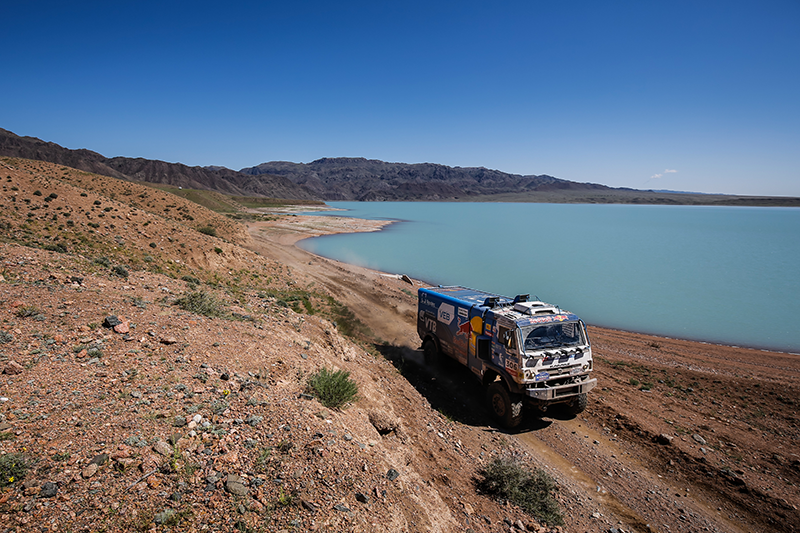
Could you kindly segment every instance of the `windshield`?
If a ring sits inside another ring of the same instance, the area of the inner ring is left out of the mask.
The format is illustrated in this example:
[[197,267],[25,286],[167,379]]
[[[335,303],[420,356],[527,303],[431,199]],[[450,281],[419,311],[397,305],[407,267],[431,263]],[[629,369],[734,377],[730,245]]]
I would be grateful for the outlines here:
[[524,340],[524,346],[525,350],[536,350],[550,348],[569,347],[585,344],[584,340],[582,328],[579,322],[568,322],[564,323],[555,323],[522,328],[521,332]]

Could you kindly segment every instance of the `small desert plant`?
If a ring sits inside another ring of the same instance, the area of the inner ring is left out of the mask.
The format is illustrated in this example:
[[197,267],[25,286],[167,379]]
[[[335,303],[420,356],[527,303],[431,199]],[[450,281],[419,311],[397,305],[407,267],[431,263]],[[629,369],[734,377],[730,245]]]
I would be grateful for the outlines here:
[[116,265],[118,266],[113,267],[112,272],[118,276],[126,279],[129,277],[129,273],[128,269],[124,266],[120,265]]
[[53,244],[48,244],[43,247],[43,249],[60,253],[67,253],[67,249],[66,248],[63,244],[57,243],[51,243]]
[[478,479],[477,486],[480,491],[511,502],[539,520],[549,525],[563,525],[563,519],[557,503],[552,494],[556,487],[551,477],[541,469],[536,469],[532,472],[528,471],[516,460],[509,458],[496,458],[479,472],[482,479]]
[[28,460],[22,453],[10,453],[0,457],[0,487],[4,487],[9,485],[24,478],[30,465]]
[[329,408],[338,409],[355,399],[358,393],[358,386],[350,377],[350,373],[343,370],[339,370],[335,372],[330,372],[326,368],[322,368],[308,379],[308,386],[311,391],[314,392],[322,404]]
[[24,318],[33,317],[39,314],[39,310],[34,306],[30,305],[26,305],[21,307],[16,310],[15,315],[20,318]]
[[277,499],[277,503],[283,506],[288,506],[292,504],[293,500],[293,496],[290,494],[285,492],[282,488]]
[[190,284],[194,285],[198,285],[202,282],[199,279],[193,276],[189,275],[185,275],[181,277],[182,280]]
[[111,267],[111,263],[108,257],[102,256],[94,259],[94,263],[104,267],[109,268]]
[[198,228],[197,232],[203,233],[203,234],[215,237],[217,236],[217,229],[212,226],[205,226]]
[[262,448],[254,462],[254,467],[257,473],[265,473],[269,464],[271,459],[272,449],[270,448]]
[[212,412],[218,415],[222,414],[229,408],[229,404],[226,401],[217,399],[213,401],[209,407]]
[[220,317],[225,316],[226,312],[221,302],[211,294],[204,291],[195,291],[176,299],[175,304],[185,310],[193,313],[211,317]]

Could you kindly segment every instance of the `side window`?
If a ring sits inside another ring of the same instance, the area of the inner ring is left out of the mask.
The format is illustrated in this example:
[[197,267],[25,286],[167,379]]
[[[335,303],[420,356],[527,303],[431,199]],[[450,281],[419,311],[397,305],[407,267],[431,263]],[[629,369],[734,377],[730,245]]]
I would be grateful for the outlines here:
[[514,330],[510,329],[500,326],[498,333],[498,338],[501,343],[508,349],[512,350],[516,349],[516,335],[514,334]]

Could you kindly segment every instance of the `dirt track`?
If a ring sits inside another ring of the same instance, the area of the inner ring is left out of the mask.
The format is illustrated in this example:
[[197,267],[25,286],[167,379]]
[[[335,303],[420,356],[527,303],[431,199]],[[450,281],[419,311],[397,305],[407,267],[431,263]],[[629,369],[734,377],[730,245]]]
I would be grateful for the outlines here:
[[[561,482],[568,531],[609,531],[613,528],[629,531],[797,531],[800,527],[800,458],[797,408],[800,403],[800,356],[691,342],[590,327],[599,387],[593,392],[588,410],[575,420],[554,415],[528,419],[521,430],[509,436]],[[383,342],[406,352],[412,364],[419,341],[415,329],[417,282],[406,291],[388,290],[384,283],[389,275],[315,256],[294,246],[299,239],[319,234],[377,230],[381,223],[324,217],[297,216],[250,226],[254,249],[289,265],[298,283],[322,285],[354,312]],[[433,373],[422,365],[407,375],[414,386],[455,420],[482,432],[481,392],[462,369],[452,365]],[[428,381],[438,379],[438,386],[430,387]]]

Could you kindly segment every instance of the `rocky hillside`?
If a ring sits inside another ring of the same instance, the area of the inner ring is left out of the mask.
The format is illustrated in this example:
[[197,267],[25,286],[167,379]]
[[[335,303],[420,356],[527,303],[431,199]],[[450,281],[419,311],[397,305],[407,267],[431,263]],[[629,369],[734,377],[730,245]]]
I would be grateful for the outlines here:
[[6,130],[0,129],[0,155],[50,162],[89,172],[131,181],[140,181],[170,185],[176,187],[211,190],[227,194],[241,196],[256,196],[302,200],[318,200],[315,194],[283,177],[266,174],[256,177],[221,167],[190,167],[183,164],[137,158],[114,157],[108,158],[89,150],[70,150],[51,142],[46,142],[36,138],[18,136]]
[[88,150],[70,150],[53,143],[30,137],[22,137],[0,128],[0,155],[46,161],[102,175],[134,181],[141,181],[195,189],[205,189],[238,196],[258,196],[302,200],[352,200],[367,201],[390,200],[441,200],[462,199],[484,195],[557,191],[601,191],[614,190],[601,185],[576,183],[548,176],[520,176],[483,168],[463,168],[432,164],[389,163],[361,158],[325,158],[306,164],[282,162],[272,162],[236,171],[217,166],[191,167],[182,164],[136,158],[117,157],[109,158]]
[[396,201],[413,200],[441,200],[462,199],[483,195],[561,190],[594,191],[611,189],[602,185],[571,182],[545,175],[535,176],[521,176],[483,168],[464,168],[425,163],[418,164],[390,163],[362,158],[324,158],[305,164],[282,162],[264,163],[255,167],[242,169],[241,172],[254,175],[269,174],[284,176],[296,183],[306,187],[325,200],[348,200],[369,201],[392,200]]
[[[241,247],[248,240],[241,225],[174,196],[135,184],[39,161],[5,158],[0,159],[0,504],[0,530],[97,531],[489,531],[512,524],[520,531],[543,531],[548,529],[516,507],[500,505],[474,488],[479,467],[493,457],[512,454],[506,439],[495,431],[473,432],[441,415],[359,331],[364,331],[349,311],[328,294],[298,280],[286,265]],[[342,408],[325,407],[308,382],[321,369],[348,372],[359,393]],[[382,284],[386,293],[405,297],[406,282],[388,279]]]

